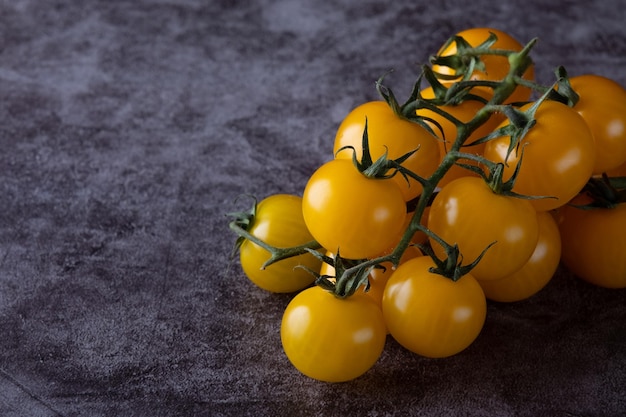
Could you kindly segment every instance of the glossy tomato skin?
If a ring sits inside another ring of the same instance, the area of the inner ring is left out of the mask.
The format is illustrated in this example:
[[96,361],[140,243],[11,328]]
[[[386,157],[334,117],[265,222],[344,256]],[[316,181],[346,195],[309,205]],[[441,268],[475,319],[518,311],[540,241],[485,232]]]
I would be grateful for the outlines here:
[[[504,31],[493,28],[481,27],[476,27],[467,29],[457,33],[457,36],[463,37],[471,46],[475,47],[487,40],[491,32],[494,33],[498,39],[490,49],[497,49],[519,51],[523,50],[523,45],[510,34]],[[478,80],[501,81],[507,74],[510,68],[510,64],[506,56],[486,55],[481,57],[481,59],[485,66],[485,71],[475,70],[470,78],[472,80]],[[518,86],[505,103],[521,102],[528,101],[531,95],[530,88]],[[440,49],[438,55],[444,56],[453,55],[457,50],[457,45],[453,42],[446,49]],[[447,75],[454,75],[454,71],[448,67],[437,65],[431,66],[435,72]],[[523,78],[530,81],[534,81],[534,66],[532,65],[523,73]],[[484,87],[485,92],[489,93],[492,91]]]
[[574,107],[587,123],[594,137],[596,145],[596,156],[593,173],[598,174],[614,169],[626,162],[626,89],[616,82],[608,78],[592,74],[586,74],[569,78],[571,86],[579,96],[579,100]]
[[362,375],[374,365],[382,353],[386,339],[386,328],[380,307],[366,297],[356,296],[345,299],[339,299],[329,292],[317,286],[305,290],[296,295],[288,305],[283,316],[281,326],[281,340],[285,354],[293,365],[306,376],[326,382],[342,382],[354,379]]
[[[254,220],[247,232],[274,247],[283,248],[301,245],[314,240],[305,224],[302,213],[302,198],[296,195],[282,194],[276,194],[266,198],[258,203]],[[302,266],[315,270],[319,269],[321,262],[311,254],[306,254],[282,260],[262,269],[262,265],[269,259],[270,253],[251,241],[245,240],[240,247],[240,261],[243,271],[250,280],[259,287],[270,292],[287,293],[298,291],[312,284],[314,277],[305,270],[296,266]]]
[[[457,126],[445,117],[438,113],[426,108],[416,110],[417,115],[436,121],[438,125],[427,120],[425,121],[430,124],[433,130],[439,139],[438,143],[439,147],[440,157],[442,160],[448,152],[455,141],[457,136]],[[469,122],[484,105],[477,100],[466,100],[459,104],[455,105],[443,105],[437,106],[442,110],[448,113],[463,123]],[[493,115],[489,120],[480,126],[466,139],[465,143],[469,144],[489,134],[500,124],[503,118]],[[478,176],[471,171],[454,164],[446,173],[442,179],[437,183],[440,187],[448,183],[457,178],[464,176]],[[484,143],[471,146],[462,146],[461,152],[482,156],[485,147]],[[431,99],[435,97],[432,87],[427,87],[420,92],[421,96],[426,99]],[[468,160],[460,160],[461,163],[473,165],[478,165]]]
[[[366,119],[367,123],[369,146],[372,160],[376,160],[387,152],[388,159],[396,159],[419,148],[416,152],[402,164],[405,168],[425,178],[430,176],[438,167],[439,155],[439,150],[436,138],[422,126],[399,117],[394,113],[388,104],[382,101],[371,101],[362,104],[353,109],[342,121],[336,133],[334,144],[334,153],[336,158],[347,159],[352,159],[354,152],[350,149],[339,150],[346,146],[352,146],[355,150],[359,161],[362,155],[362,140]],[[402,175],[397,175],[392,178],[402,191],[405,201],[409,201],[421,194],[422,188],[421,184],[413,179],[406,180]]]
[[[626,203],[620,203],[614,208],[602,208],[587,210],[580,209],[569,205],[559,211],[559,226],[562,242],[562,262],[573,274],[590,283],[604,288],[626,288],[626,223]],[[577,196],[571,203],[575,205],[590,202],[583,196]]]
[[[535,114],[536,123],[526,134],[520,142],[519,147],[511,153],[507,161],[506,156],[510,140],[509,136],[498,137],[486,143],[484,155],[487,159],[497,163],[508,163],[504,170],[504,179],[510,179],[523,152],[523,161],[513,190],[520,194],[532,196],[555,197],[530,200],[536,211],[547,211],[563,206],[577,194],[591,177],[595,161],[596,147],[592,134],[584,120],[576,111],[564,104],[553,101],[545,101],[540,105]],[[520,109],[527,110],[531,104],[527,104]]]
[[447,357],[459,353],[470,345],[480,333],[486,317],[486,300],[480,285],[471,275],[465,275],[455,282],[438,274],[429,272],[429,268],[434,267],[434,263],[430,257],[422,256],[410,260],[399,266],[388,281],[383,297],[383,313],[388,330],[395,340],[410,351],[426,357],[435,358]]
[[371,258],[394,246],[406,218],[406,204],[399,188],[391,179],[371,179],[360,173],[350,159],[333,159],[319,167],[310,177],[303,194],[303,214],[305,223],[314,238],[326,249],[334,253],[338,251],[343,258],[358,259]]
[[541,212],[537,213],[539,228],[539,236],[535,250],[529,259],[520,269],[505,277],[495,280],[479,281],[487,299],[499,302],[515,302],[529,298],[537,293],[546,286],[553,276],[559,265],[561,253],[561,240],[559,230],[554,216],[549,212]]
[[[491,243],[497,242],[488,249],[481,260],[471,272],[476,279],[489,280],[502,278],[514,272],[527,262],[535,248],[539,234],[539,229],[536,212],[527,200],[495,194],[481,178],[469,177],[462,177],[444,186],[433,201],[429,214],[428,228],[450,245],[458,244],[465,265],[473,262]],[[437,256],[441,259],[445,258],[445,252],[442,246],[431,238],[430,242]]]

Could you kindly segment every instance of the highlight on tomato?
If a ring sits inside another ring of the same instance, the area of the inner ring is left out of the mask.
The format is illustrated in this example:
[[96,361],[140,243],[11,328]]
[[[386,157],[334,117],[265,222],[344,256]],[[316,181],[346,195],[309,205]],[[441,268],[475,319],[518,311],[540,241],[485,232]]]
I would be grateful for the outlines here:
[[478,336],[483,327],[486,317],[486,299],[480,286],[471,274],[466,274],[456,281],[430,271],[436,265],[428,255],[411,259],[399,266],[389,279],[383,295],[382,308],[384,319],[390,334],[398,343],[410,351],[426,357],[435,358],[449,357],[466,349]]
[[[535,123],[526,133],[509,154],[511,137],[506,135],[487,141],[483,156],[492,162],[505,164],[504,179],[509,180],[523,155],[523,160],[512,191],[526,196],[545,197],[529,200],[536,211],[546,211],[561,207],[578,194],[592,174],[595,162],[596,148],[595,142],[590,130],[583,118],[571,107],[556,101],[546,100],[539,105],[534,115]],[[525,112],[536,103],[528,103],[519,109]],[[499,128],[511,124],[507,119]]]
[[[428,228],[445,242],[451,245],[457,245],[464,260],[464,264],[469,264],[484,253],[480,261],[471,272],[476,279],[485,280],[495,280],[511,274],[523,266],[531,256],[536,246],[539,234],[537,214],[528,200],[495,193],[484,179],[475,177],[461,177],[443,187],[434,199],[430,209],[428,220]],[[446,258],[446,249],[431,237],[430,242],[433,250],[439,258]]]
[[367,297],[361,296],[353,296],[346,299],[339,299],[332,293],[316,286],[298,293],[290,302],[283,313],[280,332],[284,352],[295,368],[308,377],[327,382],[343,382],[357,378],[369,370],[378,360],[384,348],[387,332],[381,309],[377,304]]
[[585,74],[569,78],[570,84],[579,97],[574,109],[583,117],[590,129],[596,144],[596,156],[593,170],[593,174],[600,174],[618,167],[626,162],[626,89],[615,81],[599,75],[591,74]]
[[371,178],[361,173],[350,159],[333,159],[320,166],[310,177],[304,189],[302,210],[305,223],[312,236],[327,250],[349,259],[362,259],[371,258],[384,252],[389,248],[395,246],[397,237],[400,233],[406,219],[406,203],[400,189],[392,179],[380,178]]
[[550,282],[559,265],[561,254],[561,239],[557,223],[553,215],[549,212],[538,212],[539,237],[534,251],[530,258],[520,269],[505,277],[495,280],[482,280],[478,281],[484,292],[487,299],[499,302],[514,302],[527,299],[536,294]]
[[[371,101],[362,104],[353,109],[342,121],[336,133],[334,144],[334,154],[337,159],[352,159],[354,152],[360,156],[363,150],[362,145],[362,139],[366,121],[368,130],[369,148],[372,159],[376,160],[386,154],[388,159],[395,160],[410,152],[416,151],[401,164],[408,170],[424,178],[428,177],[435,171],[439,164],[439,149],[436,138],[424,127],[395,114],[390,105],[383,101]],[[412,178],[406,178],[399,174],[391,178],[401,190],[405,201],[409,201],[420,195],[422,191],[422,185],[416,180]]]
[[[286,194],[274,194],[257,203],[245,219],[241,219],[242,225],[248,233],[267,244],[277,248],[288,248],[312,242],[313,238],[305,224],[302,212],[302,198],[296,195]],[[270,258],[270,252],[256,243],[248,239],[241,238],[238,243],[240,264],[245,274],[256,286],[268,291],[278,293],[288,293],[300,290],[312,284],[315,277],[301,267],[318,270],[321,264],[320,260],[308,253],[288,258],[264,267],[265,262]]]
[[[498,29],[486,27],[475,27],[458,32],[455,36],[463,38],[470,46],[475,48],[487,41],[491,34],[495,35],[497,39],[488,49],[495,50],[507,50],[519,52],[525,47],[510,34]],[[510,70],[510,63],[506,56],[493,54],[480,56],[480,60],[485,68],[476,68],[467,79],[471,80],[502,81]],[[518,86],[504,103],[524,102],[529,100],[532,92],[530,88],[523,86]],[[462,74],[458,74],[455,68],[449,66],[433,64],[432,68],[436,73],[450,77],[455,81],[459,81]],[[453,55],[458,52],[457,42],[442,45],[436,56],[444,57]],[[534,66],[532,63],[521,76],[528,81],[534,81]],[[487,93],[491,93],[490,89],[486,87],[481,88]],[[469,60],[469,56],[463,60],[466,65]],[[455,74],[460,76],[454,79]]]
[[626,288],[626,222],[626,202],[620,202],[609,208],[596,207],[592,208],[579,208],[579,206],[586,206],[592,202],[588,195],[580,194],[568,205],[559,210],[559,226],[562,242],[562,261],[566,268],[576,276],[592,284],[606,288]]

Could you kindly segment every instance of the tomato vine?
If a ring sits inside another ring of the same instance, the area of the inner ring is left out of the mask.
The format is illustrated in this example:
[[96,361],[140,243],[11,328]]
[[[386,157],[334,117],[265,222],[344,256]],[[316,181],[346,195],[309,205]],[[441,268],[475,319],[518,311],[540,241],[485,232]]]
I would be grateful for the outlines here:
[[[478,27],[452,36],[420,71],[405,102],[401,103],[386,82],[390,70],[374,82],[381,100],[361,104],[348,114],[337,129],[332,158],[311,175],[300,197],[292,196],[269,213],[261,207],[272,195],[246,211],[231,213],[230,229],[238,236],[233,253],[254,247],[254,262],[241,263],[250,280],[275,292],[300,291],[284,312],[280,338],[289,360],[304,374],[327,382],[353,379],[373,365],[384,344],[384,328],[402,345],[416,353],[432,357],[451,356],[468,346],[477,336],[485,320],[486,300],[515,301],[530,297],[546,285],[561,261],[582,279],[607,288],[626,287],[625,239],[622,231],[626,216],[626,132],[626,91],[610,80],[595,76],[570,78],[564,67],[555,68],[553,84],[536,83],[531,53],[538,39],[522,45],[503,32]],[[317,369],[311,358],[322,358],[335,342],[335,332],[344,333],[337,361]],[[280,238],[268,241],[258,218],[268,218],[280,223]],[[352,338],[357,326],[369,326],[368,338]],[[294,237],[284,235],[288,217],[293,216]],[[249,272],[250,264],[270,273],[261,277]],[[603,98],[610,95],[611,111],[604,112]],[[309,339],[324,340],[323,345],[310,346]],[[432,320],[444,327],[433,334]],[[602,99],[593,95],[595,87],[603,91]],[[295,275],[306,271],[311,282]],[[592,232],[600,227],[607,239]],[[294,264],[299,257],[306,257],[307,263]],[[329,317],[331,310],[342,317]],[[361,313],[371,316],[363,322]]]
[[[565,70],[561,67],[556,70],[557,81],[548,87],[523,79],[522,75],[532,63],[530,52],[538,40],[533,39],[520,51],[489,49],[495,40],[491,35],[484,43],[476,47],[470,47],[462,38],[454,37],[448,42],[456,42],[459,46],[457,54],[445,57],[433,56],[430,60],[431,65],[447,65],[455,70],[455,77],[462,76],[461,80],[447,86],[443,83],[450,77],[436,73],[429,65],[424,65],[408,99],[404,104],[399,104],[393,91],[383,83],[386,73],[377,80],[375,86],[381,97],[399,117],[423,126],[433,133],[432,129],[426,124],[426,119],[415,114],[418,109],[426,108],[451,121],[457,128],[457,135],[449,151],[429,178],[424,178],[403,167],[403,162],[419,148],[392,161],[384,156],[373,162],[369,151],[367,124],[363,134],[363,152],[360,157],[353,151],[353,162],[362,174],[372,178],[387,178],[397,174],[417,180],[423,187],[423,191],[414,203],[414,214],[402,237],[392,252],[370,259],[350,262],[351,266],[346,267],[340,255],[332,259],[338,273],[331,285],[326,277],[317,277],[317,284],[334,291],[340,297],[350,296],[361,286],[367,286],[368,270],[388,261],[396,267],[415,233],[422,232],[437,240],[446,247],[447,259],[436,259],[436,272],[454,280],[467,273],[479,262],[480,257],[464,265],[460,264],[458,247],[441,240],[420,222],[423,213],[436,191],[439,182],[449,169],[456,164],[477,172],[489,182],[494,192],[503,193],[523,198],[537,198],[550,196],[523,196],[513,192],[514,177],[504,184],[501,180],[501,166],[479,156],[462,152],[462,147],[479,143],[507,134],[511,135],[509,152],[519,145],[520,139],[533,127],[535,110],[545,100],[549,99],[574,104],[576,99],[575,93],[569,86]],[[316,254],[321,245],[315,241],[288,248],[274,248],[246,232],[244,216],[240,216],[230,224],[230,228],[241,238],[248,239],[265,248],[270,254],[264,268],[281,260],[308,252]],[[482,68],[480,58],[488,55],[506,56],[510,64],[509,72],[501,81],[469,80],[472,72]],[[543,93],[528,111],[522,112],[511,104],[502,104],[519,84]],[[440,108],[441,103],[457,103],[464,100],[477,100],[485,103],[470,120],[464,123]],[[473,132],[490,118],[496,112],[506,116],[510,124],[477,141],[467,144],[466,140]],[[427,99],[420,96],[420,89],[424,79],[435,89],[437,98]],[[492,97],[488,100],[471,92],[474,87],[485,87],[492,90]],[[481,168],[464,164],[463,160],[475,161],[487,168],[487,175]],[[428,248],[421,247],[430,255],[434,256]],[[332,262],[325,257],[323,262]]]

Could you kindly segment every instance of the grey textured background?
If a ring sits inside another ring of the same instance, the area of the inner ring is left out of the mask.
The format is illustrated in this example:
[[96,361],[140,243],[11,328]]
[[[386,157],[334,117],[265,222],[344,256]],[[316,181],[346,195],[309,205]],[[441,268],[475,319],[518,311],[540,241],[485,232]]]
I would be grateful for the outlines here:
[[626,292],[594,288],[560,271],[544,291],[527,301],[510,305],[490,303],[487,323],[478,340],[462,354],[440,361],[413,356],[389,339],[383,356],[370,372],[353,382],[331,385],[313,381],[297,373],[281,351],[279,332],[281,313],[291,296],[266,294],[249,283],[228,256],[233,242],[224,213],[241,208],[232,201],[243,192],[261,197],[278,192],[300,193],[309,174],[330,155],[335,128],[351,108],[376,96],[373,81],[392,67],[396,69],[388,81],[404,99],[420,65],[454,32],[473,26],[491,26],[508,31],[523,42],[540,37],[535,53],[538,80],[551,83],[553,68],[563,64],[571,74],[594,72],[626,85],[625,1],[604,2],[527,0],[522,2],[462,1],[223,1],[0,0],[0,416],[409,416],[455,415],[460,416],[626,416]]

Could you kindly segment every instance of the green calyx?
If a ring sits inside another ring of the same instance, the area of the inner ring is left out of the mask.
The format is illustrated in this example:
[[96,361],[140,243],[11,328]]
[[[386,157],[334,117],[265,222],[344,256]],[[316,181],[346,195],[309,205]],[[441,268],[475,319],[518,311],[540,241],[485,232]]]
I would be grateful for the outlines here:
[[365,292],[370,289],[369,276],[371,271],[380,266],[365,263],[365,260],[353,260],[342,258],[338,252],[334,257],[326,256],[314,250],[308,251],[322,261],[332,266],[335,271],[335,275],[321,275],[313,271],[309,271],[316,277],[315,284],[332,293],[339,298],[346,298],[354,294],[359,288],[363,287]]
[[606,173],[599,177],[591,177],[582,190],[593,199],[590,204],[575,206],[582,209],[596,209],[598,208],[609,209],[613,208],[622,203],[626,203],[626,177],[608,177]]
[[463,265],[463,258],[460,252],[458,245],[451,245],[441,239],[436,235],[431,232],[426,231],[428,235],[444,248],[447,256],[443,259],[438,258],[430,246],[426,245],[417,245],[427,255],[432,258],[436,266],[430,269],[430,272],[441,275],[453,281],[457,281],[472,270],[480,261],[489,248],[497,242],[493,242],[486,247],[475,260],[468,264]]
[[[376,82],[376,88],[379,95],[389,106],[395,115],[399,118],[417,124],[421,126],[432,134],[435,135],[430,125],[425,120],[429,121],[441,128],[436,121],[421,117],[416,114],[416,110],[421,107],[429,105],[429,100],[424,100],[419,94],[421,83],[424,77],[424,72],[420,73],[417,80],[414,84],[411,94],[405,103],[401,105],[398,101],[392,90],[383,83],[384,79],[391,71],[389,71],[381,76]],[[434,111],[442,112],[441,110],[432,105]]]
[[486,105],[487,100],[481,96],[472,93],[472,89],[479,86],[495,89],[500,83],[494,81],[478,80],[464,80],[458,81],[452,84],[445,85],[439,81],[442,75],[436,73],[428,66],[424,65],[422,69],[423,78],[424,77],[433,90],[435,98],[430,100],[430,103],[438,106],[445,105],[453,106],[458,105],[467,100],[474,100]]
[[559,101],[571,107],[575,106],[579,99],[579,95],[572,88],[566,71],[564,67],[560,66],[554,71],[557,78],[557,83],[548,91],[548,98],[552,100]]
[[519,76],[515,76],[515,82],[519,85],[527,87],[540,92],[545,95],[545,99],[556,101],[567,105],[570,107],[574,107],[579,99],[579,95],[575,92],[571,86],[567,72],[563,66],[560,66],[555,69],[556,81],[552,86],[546,87],[524,79]]
[[431,56],[429,60],[431,65],[437,65],[451,68],[455,73],[451,75],[439,74],[440,79],[454,80],[460,77],[467,81],[475,70],[484,71],[485,67],[480,57],[487,54],[502,54],[499,50],[490,49],[497,40],[497,36],[491,32],[489,37],[478,46],[472,47],[464,38],[457,36],[452,37],[443,45],[442,50],[447,49],[452,43],[456,43],[456,53],[451,55],[443,56]]
[[[538,39],[533,39],[518,52],[507,50],[496,49],[492,48],[498,39],[494,33],[490,33],[487,39],[477,46],[473,48],[464,38],[457,36],[452,37],[443,45],[442,50],[447,49],[452,43],[456,43],[456,53],[444,56],[438,55],[431,56],[429,60],[430,64],[448,67],[455,72],[450,75],[437,73],[437,77],[444,80],[454,80],[469,81],[472,75],[476,71],[485,71],[485,66],[480,57],[491,55],[506,56],[514,73],[510,75],[520,77],[532,65],[532,61],[530,57],[530,51],[535,45]],[[490,86],[497,87],[497,83],[491,83]]]
[[346,146],[339,149],[337,153],[348,148],[353,151],[352,158],[353,163],[360,173],[369,178],[374,179],[389,179],[399,173],[408,182],[410,177],[422,183],[425,181],[425,180],[402,165],[409,157],[419,150],[419,147],[403,155],[396,159],[389,159],[386,152],[374,161],[371,154],[369,144],[368,121],[366,118],[362,139],[362,154],[359,158],[355,149],[353,146]]

